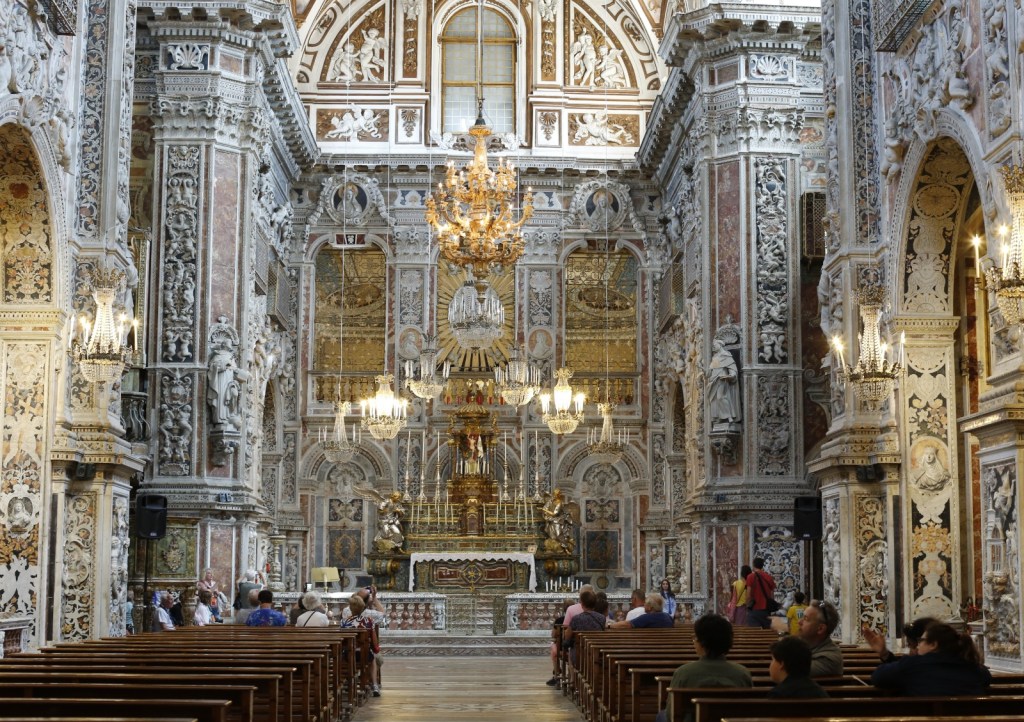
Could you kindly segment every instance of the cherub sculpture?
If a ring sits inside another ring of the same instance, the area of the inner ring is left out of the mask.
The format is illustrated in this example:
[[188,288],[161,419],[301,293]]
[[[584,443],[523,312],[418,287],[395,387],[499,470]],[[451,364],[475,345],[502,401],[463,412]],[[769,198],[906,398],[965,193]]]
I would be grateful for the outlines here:
[[356,487],[355,490],[359,495],[376,503],[378,512],[377,525],[377,533],[374,538],[374,546],[377,552],[387,552],[400,550],[404,542],[404,537],[401,526],[401,522],[405,515],[405,510],[402,504],[402,492],[395,491],[386,497],[375,490],[367,487]]

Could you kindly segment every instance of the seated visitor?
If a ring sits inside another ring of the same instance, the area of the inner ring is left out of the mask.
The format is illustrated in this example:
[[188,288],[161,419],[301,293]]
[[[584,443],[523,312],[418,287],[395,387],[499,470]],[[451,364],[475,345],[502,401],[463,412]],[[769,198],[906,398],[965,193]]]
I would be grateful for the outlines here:
[[[705,614],[694,623],[693,636],[693,643],[698,659],[680,666],[673,674],[670,687],[677,688],[733,687],[752,687],[751,673],[741,665],[728,661],[726,657],[733,643],[733,627],[729,620],[717,614]],[[660,711],[656,722],[664,722],[672,717],[671,708]]]
[[265,589],[258,592],[259,608],[251,611],[245,622],[246,626],[254,627],[286,626],[288,619],[282,612],[273,609],[273,595],[270,590]]
[[843,674],[843,661],[840,647],[830,637],[839,622],[839,613],[831,603],[812,600],[804,612],[798,626],[798,636],[806,642],[811,649],[812,657],[810,677],[839,676]]
[[328,615],[322,605],[320,594],[312,590],[305,593],[299,601],[300,612],[292,624],[297,627],[324,627],[329,626],[330,620]]
[[804,640],[794,636],[781,638],[771,646],[772,660],[769,667],[769,676],[776,686],[769,691],[768,696],[776,698],[817,698],[828,697],[827,692],[810,677],[812,655],[810,648]]
[[208,590],[200,590],[196,607],[193,619],[194,626],[206,626],[214,622],[215,620],[210,607],[212,596]]
[[240,609],[235,612],[234,619],[236,624],[244,625],[249,615],[259,607],[259,602],[258,597],[260,589],[253,588],[249,590],[247,598],[244,605]]
[[[565,625],[568,626],[576,615],[583,612],[582,601],[577,601],[576,603],[571,605],[566,611],[565,620]],[[594,587],[590,584],[583,584],[579,590],[580,600],[582,599],[582,595],[586,590],[594,594]]]
[[985,693],[992,681],[992,676],[988,669],[980,664],[980,655],[970,635],[960,633],[949,625],[937,622],[930,623],[918,641],[916,654],[904,656],[879,666],[871,676],[871,683],[891,694],[907,696],[933,696],[980,695]]
[[634,589],[631,594],[630,603],[630,608],[625,617],[628,622],[645,613],[645,595],[641,589]]
[[[903,633],[908,655],[916,655],[919,642],[928,626],[939,621],[931,617],[923,617],[903,626]],[[861,631],[869,647],[877,653],[883,663],[895,661],[898,657],[893,652],[887,649],[885,636],[864,626]]]
[[788,633],[795,636],[799,635],[799,623],[807,607],[804,593],[798,591],[793,594],[793,604],[789,606],[786,613],[786,617],[788,625]]
[[606,616],[596,611],[597,595],[591,590],[587,590],[580,593],[580,603],[584,610],[572,618],[563,636],[563,645],[568,647],[572,663],[576,665],[576,653],[575,634],[584,631],[597,631],[604,630],[607,625]]
[[173,599],[170,592],[158,592],[157,601],[156,613],[153,620],[153,631],[174,631],[176,626],[170,614],[170,611],[173,605]]
[[674,620],[672,616],[662,611],[663,599],[660,593],[654,592],[645,597],[645,613],[636,617],[632,620],[627,620],[611,624],[610,628],[670,628],[674,626]]
[[368,614],[363,597],[357,594],[350,596],[348,608],[349,615],[341,621],[341,626],[347,628],[360,628],[367,629],[370,634],[370,655],[374,663],[369,665],[370,671],[372,693],[375,698],[381,696],[376,658],[380,651],[377,625],[372,617]]
[[564,626],[565,612],[574,602],[571,600],[564,600],[563,605],[562,614],[554,620],[551,636],[552,640],[550,647],[550,655],[552,663],[552,677],[545,683],[549,686],[557,686],[560,681],[559,656],[558,636],[557,631]]

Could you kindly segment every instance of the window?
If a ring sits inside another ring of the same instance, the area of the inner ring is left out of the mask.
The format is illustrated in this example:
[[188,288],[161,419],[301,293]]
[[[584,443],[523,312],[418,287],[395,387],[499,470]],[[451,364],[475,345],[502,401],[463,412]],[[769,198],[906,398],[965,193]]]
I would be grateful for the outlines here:
[[[447,25],[442,35],[442,111],[444,132],[465,133],[473,124],[477,116],[478,53],[477,8],[471,7],[456,14]],[[514,132],[515,106],[516,39],[512,28],[504,18],[493,10],[485,9],[483,16],[483,56],[482,60],[484,108],[484,116],[494,133]]]
[[802,195],[801,221],[802,229],[803,253],[805,260],[823,260],[825,253],[825,246],[826,242],[823,223],[826,207],[825,194],[818,192],[809,192]]

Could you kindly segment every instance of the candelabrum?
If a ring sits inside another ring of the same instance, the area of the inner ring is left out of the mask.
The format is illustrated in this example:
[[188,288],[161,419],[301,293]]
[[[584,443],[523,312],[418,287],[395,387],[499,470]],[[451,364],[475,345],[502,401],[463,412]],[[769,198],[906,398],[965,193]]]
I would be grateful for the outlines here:
[[[96,306],[94,321],[91,325],[83,315],[80,319],[80,335],[72,345],[73,357],[85,380],[95,384],[110,384],[120,379],[126,366],[137,362],[138,327],[136,321],[130,321],[125,314],[121,314],[120,319],[115,322],[113,305],[125,279],[124,273],[117,269],[95,271],[93,278],[93,296]],[[129,339],[129,331],[134,338]]]
[[1002,171],[1012,214],[1011,226],[1008,230],[1005,226],[1000,228],[1001,244],[1001,263],[996,267],[990,268],[987,273],[989,285],[995,294],[998,307],[1006,323],[1010,325],[1018,325],[1024,322],[1024,166],[1003,166]]
[[588,453],[597,463],[612,464],[624,457],[628,441],[628,432],[624,434],[621,430],[617,433],[614,428],[613,415],[615,405],[609,402],[597,404],[602,417],[602,425],[600,430],[591,429],[588,440]]
[[491,132],[483,118],[483,100],[481,96],[479,116],[469,133],[476,138],[473,158],[462,171],[457,171],[452,162],[448,163],[445,179],[426,201],[426,219],[437,235],[440,257],[454,265],[470,268],[481,278],[493,270],[514,264],[523,254],[525,245],[520,228],[533,214],[532,193],[526,192],[518,220],[514,219],[517,184],[514,166],[505,159],[500,160],[495,171],[488,166],[487,139]]
[[859,356],[854,366],[846,366],[842,340],[837,336],[833,338],[833,345],[839,360],[838,378],[842,382],[851,384],[855,395],[861,401],[870,405],[875,405],[889,398],[894,388],[895,382],[902,372],[905,353],[904,338],[902,334],[898,359],[890,358],[893,354],[889,346],[880,339],[880,320],[883,290],[878,286],[873,285],[859,289],[857,296],[863,328],[860,338]]
[[396,395],[391,387],[395,377],[390,372],[376,376],[377,390],[375,395],[361,401],[362,423],[363,427],[367,429],[373,438],[379,440],[387,440],[394,439],[397,435],[407,424],[407,401]]
[[[582,392],[573,394],[569,381],[573,374],[571,370],[563,367],[555,371],[556,380],[551,393],[546,392],[539,395],[542,412],[542,419],[554,434],[561,435],[573,433],[584,418],[583,407],[585,403],[585,396]],[[553,413],[551,408],[553,399],[554,405]]]
[[509,360],[504,368],[495,368],[494,374],[497,391],[504,403],[514,407],[522,406],[532,400],[540,390],[540,372],[534,364],[530,363],[524,352],[517,346],[511,351]]
[[334,427],[330,433],[322,432],[319,445],[324,449],[325,457],[333,463],[346,463],[353,458],[357,449],[356,438],[356,428],[353,424],[351,440],[348,436],[345,418],[350,410],[350,403],[340,401],[335,411]]

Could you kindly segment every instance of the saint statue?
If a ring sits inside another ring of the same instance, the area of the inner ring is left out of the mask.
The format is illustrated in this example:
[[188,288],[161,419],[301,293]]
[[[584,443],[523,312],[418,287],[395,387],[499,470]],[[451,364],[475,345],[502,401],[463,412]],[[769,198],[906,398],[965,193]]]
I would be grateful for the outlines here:
[[561,490],[556,489],[546,502],[541,510],[545,523],[545,531],[547,538],[545,545],[548,549],[559,550],[571,555],[575,550],[574,521],[568,506],[563,497]]
[[212,350],[210,358],[207,379],[207,399],[210,409],[212,426],[218,430],[230,430],[239,431],[241,426],[239,406],[241,395],[241,383],[249,378],[249,374],[238,367],[233,349],[221,346]]
[[713,353],[708,372],[708,405],[710,409],[713,431],[715,426],[737,424],[742,420],[738,382],[739,376],[736,360],[720,340],[714,340],[713,345]]

